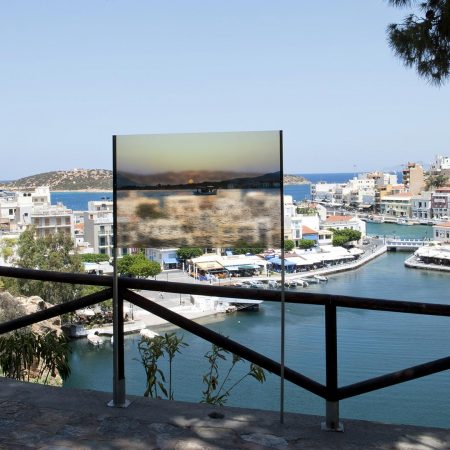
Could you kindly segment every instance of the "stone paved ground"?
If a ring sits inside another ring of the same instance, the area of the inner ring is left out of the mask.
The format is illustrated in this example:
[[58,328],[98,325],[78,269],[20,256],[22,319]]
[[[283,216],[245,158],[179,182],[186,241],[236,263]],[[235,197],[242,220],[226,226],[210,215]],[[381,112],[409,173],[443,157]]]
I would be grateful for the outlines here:
[[49,450],[78,449],[201,450],[274,449],[278,450],[309,449],[334,449],[351,450],[356,449],[435,450],[450,449],[450,430],[393,425],[351,420],[344,420],[345,431],[341,433],[320,431],[321,417],[296,414],[285,414],[285,424],[280,424],[278,413],[236,408],[219,408],[206,405],[160,400],[153,400],[140,397],[128,397],[132,402],[128,408],[111,408],[106,405],[111,398],[111,394],[82,390],[56,388],[18,382],[0,378],[0,449],[36,449]]

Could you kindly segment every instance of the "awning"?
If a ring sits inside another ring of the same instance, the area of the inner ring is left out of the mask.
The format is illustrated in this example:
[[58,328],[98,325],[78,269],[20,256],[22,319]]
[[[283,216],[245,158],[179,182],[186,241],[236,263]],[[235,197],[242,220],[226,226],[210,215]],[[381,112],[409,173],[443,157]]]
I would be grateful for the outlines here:
[[241,265],[240,264],[239,269],[247,270],[245,269],[259,269],[260,267],[260,266],[252,264],[248,264],[244,265]]
[[[280,265],[280,266],[282,265],[282,261],[280,258],[276,257],[274,259],[273,257],[270,261],[271,264]],[[287,266],[291,266],[296,265],[296,263],[285,259],[284,265]]]
[[163,261],[164,264],[178,264],[178,260],[175,258],[165,258]]
[[201,270],[207,270],[205,271],[216,269],[224,269],[224,267],[222,265],[215,261],[210,261],[212,262],[201,262],[194,264]]
[[238,267],[234,266],[225,266],[225,269],[229,271],[238,271],[239,269]]

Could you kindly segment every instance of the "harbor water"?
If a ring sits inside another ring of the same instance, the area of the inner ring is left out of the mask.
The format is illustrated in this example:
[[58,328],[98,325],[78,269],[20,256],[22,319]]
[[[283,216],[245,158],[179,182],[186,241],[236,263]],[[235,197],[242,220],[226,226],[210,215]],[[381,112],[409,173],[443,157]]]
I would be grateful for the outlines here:
[[[450,342],[450,330],[448,318],[338,308],[338,336],[339,386],[345,385],[447,356]],[[299,292],[317,292],[365,297],[449,304],[450,275],[446,273],[408,269],[403,264],[409,253],[398,252],[386,254],[356,270],[329,276],[329,282],[311,285],[307,288],[298,288]],[[443,427],[450,427],[450,407],[448,400],[450,389],[450,372],[441,373],[342,401],[340,409],[342,417],[365,419],[385,422]],[[286,365],[320,382],[325,383],[324,315],[322,306],[288,305],[286,307]],[[280,350],[280,304],[264,302],[259,312],[242,312],[205,318],[200,321],[212,329],[278,361]],[[205,387],[201,380],[209,368],[205,355],[211,348],[207,342],[181,330],[175,330],[190,345],[175,356],[173,367],[174,399],[195,402],[200,401]],[[100,348],[90,347],[85,339],[72,342],[73,352],[71,358],[72,376],[65,382],[65,386],[108,391],[112,391],[112,347],[109,343]],[[231,391],[227,405],[277,410],[280,403],[280,382],[278,377],[268,374],[263,385],[248,377]],[[140,362],[138,348],[139,336],[133,335],[125,337],[126,378],[127,393],[142,395],[145,389],[145,373]],[[285,410],[324,415],[324,400],[286,382],[285,389]],[[388,224],[366,224],[369,235],[423,238],[430,237],[431,227]],[[232,383],[245,375],[248,365],[241,363],[231,373]],[[219,381],[226,375],[229,366],[221,364]],[[302,188],[306,196],[309,185],[291,186],[297,191]],[[167,362],[163,361],[161,366],[167,377],[168,373]],[[98,199],[108,194],[103,192]]]
[[[345,385],[447,356],[450,342],[450,330],[448,318],[354,310],[338,308],[338,340],[339,386]],[[357,270],[330,276],[328,282],[309,286],[306,291],[377,298],[448,303],[448,273],[424,272],[406,268],[403,263],[408,253],[387,253]],[[448,427],[450,423],[450,407],[447,400],[450,389],[450,375],[448,371],[346,400],[341,402],[341,417],[355,418],[395,423]],[[325,383],[324,312],[321,306],[291,305],[286,306],[286,365],[320,382]],[[242,312],[206,318],[201,321],[210,328],[276,360],[280,354],[280,304],[264,302],[259,312]],[[99,349],[89,346],[85,339],[72,343],[73,354],[71,358],[72,374],[65,386],[110,391],[112,387],[112,346],[108,344]],[[175,399],[196,402],[201,400],[203,389],[202,378],[209,368],[205,355],[211,348],[208,343],[186,332],[176,331],[190,345],[176,356],[173,365]],[[279,409],[279,378],[269,374],[264,385],[248,377],[232,391],[228,401],[228,405],[275,410]],[[126,378],[127,390],[130,394],[142,395],[145,389],[145,375],[137,349],[139,335],[125,337]],[[324,400],[286,382],[285,410],[313,414],[324,415]],[[245,374],[248,365],[242,364],[231,374],[233,383]],[[229,368],[223,363],[220,371],[222,379]],[[160,365],[168,375],[167,361]],[[297,288],[301,292],[306,288]]]

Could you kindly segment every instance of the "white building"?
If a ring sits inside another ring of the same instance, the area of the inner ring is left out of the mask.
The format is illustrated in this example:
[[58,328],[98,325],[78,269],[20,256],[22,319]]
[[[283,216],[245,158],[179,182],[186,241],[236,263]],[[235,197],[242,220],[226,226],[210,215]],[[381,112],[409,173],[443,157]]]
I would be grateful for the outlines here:
[[177,252],[178,248],[145,248],[145,254],[146,258],[152,261],[158,262],[163,270],[166,269],[173,269],[178,267],[179,263],[177,257]]
[[431,197],[431,192],[422,192],[421,194],[413,196],[411,199],[411,217],[416,220],[422,223],[426,223],[432,218]]
[[92,201],[88,202],[88,211],[84,212],[84,240],[88,242],[94,249],[94,253],[105,254],[112,256],[113,242],[113,202],[108,200],[102,201]]
[[304,238],[303,233],[304,228],[307,227],[308,229],[319,230],[320,224],[320,214],[326,213],[326,209],[320,205],[302,202],[304,203],[298,205],[294,204],[291,196],[284,196],[284,221],[285,239],[293,240],[298,247],[298,241]]
[[339,189],[345,188],[345,184],[331,183],[320,182],[320,183],[310,185],[311,197],[313,201],[321,202],[334,203],[341,203],[341,199],[342,193]]
[[411,201],[412,195],[407,193],[400,193],[396,195],[387,195],[381,198],[380,205],[380,210],[381,214],[393,217],[400,217],[411,218]]
[[445,157],[441,155],[437,155],[434,162],[430,165],[430,167],[429,171],[430,175],[441,175],[450,176],[450,157]]
[[73,214],[72,210],[65,207],[64,205],[59,204],[55,205],[41,206],[32,208],[30,215],[31,224],[35,227],[37,237],[38,236],[44,236],[56,233],[64,233],[70,235],[73,240],[74,238],[74,227]]
[[433,226],[433,240],[445,243],[450,243],[450,222],[440,224],[436,225]]
[[339,230],[344,229],[350,229],[361,232],[363,238],[366,234],[366,223],[362,220],[356,217],[337,215],[329,216],[324,223],[321,224],[322,229],[331,229],[331,228]]
[[446,220],[450,218],[450,188],[446,187],[438,188],[433,192],[431,194],[431,204],[432,214],[433,218]]

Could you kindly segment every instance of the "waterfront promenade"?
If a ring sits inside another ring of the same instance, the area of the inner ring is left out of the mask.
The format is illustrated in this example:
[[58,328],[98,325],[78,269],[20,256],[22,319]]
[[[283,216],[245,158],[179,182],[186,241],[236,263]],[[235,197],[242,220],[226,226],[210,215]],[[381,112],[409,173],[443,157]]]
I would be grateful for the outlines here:
[[[211,316],[224,313],[206,305],[195,305],[191,304],[189,295],[180,296],[179,294],[152,292],[154,291],[140,291],[139,294],[191,320],[200,319],[204,317]],[[336,265],[317,269],[305,272],[291,273],[285,273],[285,280],[301,279],[315,275],[328,275],[357,269],[385,253],[387,248],[382,239],[372,239],[369,245],[364,246],[365,251],[357,260]],[[137,333],[143,328],[148,328],[157,329],[169,325],[165,320],[138,307],[130,305],[129,307],[132,311],[133,320],[124,324],[124,330],[125,334],[130,334]],[[186,272],[179,270],[169,270],[161,273],[155,278],[159,281],[164,281],[197,284],[206,284],[210,281],[200,281],[193,278]],[[254,281],[262,279],[281,280],[281,274],[275,274],[269,277],[260,277],[242,278],[218,281],[212,284],[219,285],[231,285],[235,281]],[[113,332],[112,326],[94,327],[102,335],[112,336]]]
[[28,449],[53,450],[59,449],[98,450],[117,450],[121,449],[140,450],[303,450],[307,449],[316,450],[450,450],[450,430],[435,428],[385,424],[366,421],[344,420],[345,432],[329,432],[321,430],[320,424],[323,419],[319,416],[285,413],[283,425],[277,412],[225,407],[165,400],[154,400],[143,397],[127,396],[132,404],[127,408],[115,408],[106,406],[111,399],[110,393],[75,389],[50,387],[0,378],[0,449],[11,450]]
[[450,266],[441,265],[429,263],[426,263],[422,261],[414,254],[405,260],[405,266],[411,268],[426,270],[430,270],[450,273]]

